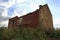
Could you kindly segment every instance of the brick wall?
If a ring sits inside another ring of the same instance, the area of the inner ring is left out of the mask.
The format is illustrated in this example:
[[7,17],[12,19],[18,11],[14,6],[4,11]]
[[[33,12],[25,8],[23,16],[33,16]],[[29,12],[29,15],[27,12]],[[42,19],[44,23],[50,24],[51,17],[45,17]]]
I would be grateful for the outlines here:
[[21,25],[29,27],[37,28],[37,27],[39,23],[39,17],[38,19],[39,15],[38,11],[39,10],[35,11],[26,15],[25,15],[19,18],[22,18],[22,22]]
[[52,16],[47,4],[43,5],[42,7],[42,5],[39,7],[40,8],[35,11],[31,13],[29,13],[20,17],[17,17],[17,16],[13,18],[9,19],[9,22],[8,27],[13,27],[20,26],[24,26],[28,27],[37,28],[39,26],[43,29],[45,30],[50,28],[51,30],[53,27],[53,23]]
[[40,26],[43,27],[41,28],[45,30],[49,29],[53,29],[53,24],[52,15],[47,4],[45,5],[42,6],[41,4],[39,10],[40,10],[39,13],[40,17],[39,15],[39,20]]
[[18,23],[19,17],[17,15],[16,17],[9,19],[8,28],[13,27],[17,27],[15,26],[19,25],[19,21]]

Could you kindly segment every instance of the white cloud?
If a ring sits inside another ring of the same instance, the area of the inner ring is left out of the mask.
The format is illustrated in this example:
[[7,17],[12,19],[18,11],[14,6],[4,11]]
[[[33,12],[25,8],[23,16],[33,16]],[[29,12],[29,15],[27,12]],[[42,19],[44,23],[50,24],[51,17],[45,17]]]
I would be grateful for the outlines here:
[[8,26],[8,22],[9,22],[7,19],[6,21],[2,21],[0,24],[1,24],[1,26],[7,27]]
[[11,17],[20,16],[21,10],[18,8],[17,7],[14,11],[14,12]]
[[17,13],[13,13],[13,16],[12,14],[11,18],[16,16],[20,16],[21,15]]
[[28,0],[15,0],[17,4],[26,2]]
[[7,9],[4,9],[4,10],[1,16],[5,17],[9,16],[7,14]]
[[8,16],[6,7],[1,5],[0,8],[0,21],[2,26],[5,25],[3,26],[7,26],[7,22],[8,24],[7,20],[10,18]]
[[[20,7],[23,8],[20,6],[24,6],[24,8],[23,10],[18,9],[18,11],[15,10],[13,14],[12,13],[12,17],[15,16],[19,16],[24,15],[28,13],[28,11],[29,10],[29,12],[31,12],[39,8],[39,6],[34,2],[37,1],[38,1],[42,3],[40,0],[15,0],[17,5],[15,6],[19,8]],[[25,2],[29,2],[29,4],[25,4]],[[29,9],[28,9],[25,8],[25,7],[29,7]],[[22,5],[22,3],[23,3],[23,4]],[[18,12],[19,12],[19,13],[18,14]]]
[[32,9],[29,10],[33,11],[39,8],[39,6],[34,4],[30,4],[30,8]]
[[55,29],[56,28],[60,28],[60,18],[54,18],[53,21]]
[[17,17],[19,17],[23,15],[27,14],[27,10],[26,9],[20,10],[18,7],[16,10],[15,8],[13,15],[11,17],[19,16]]
[[6,6],[4,7],[8,8],[15,4],[15,0],[9,0],[8,2],[0,4],[1,5]]
[[7,7],[8,8],[15,4],[15,0],[12,0],[8,2],[4,5]]
[[0,18],[1,16],[6,17],[7,15],[7,10],[4,6],[0,6]]
[[3,3],[7,2],[8,1],[10,0],[0,0],[0,4]]

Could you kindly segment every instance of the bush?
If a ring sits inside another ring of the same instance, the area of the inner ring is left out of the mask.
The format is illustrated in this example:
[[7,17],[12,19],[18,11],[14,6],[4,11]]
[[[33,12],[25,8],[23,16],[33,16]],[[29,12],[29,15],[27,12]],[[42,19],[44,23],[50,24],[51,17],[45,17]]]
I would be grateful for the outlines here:
[[28,28],[18,27],[16,28],[4,28],[0,29],[0,40],[46,40],[46,36],[44,32],[43,32],[39,29]]

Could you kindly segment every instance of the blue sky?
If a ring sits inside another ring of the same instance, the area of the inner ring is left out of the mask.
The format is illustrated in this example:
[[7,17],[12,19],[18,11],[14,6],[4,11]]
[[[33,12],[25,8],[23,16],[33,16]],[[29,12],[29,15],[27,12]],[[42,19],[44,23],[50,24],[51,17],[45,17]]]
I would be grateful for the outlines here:
[[[14,16],[21,16],[33,11],[39,8],[39,5],[44,5],[44,4],[48,4],[49,7],[53,17],[53,24],[54,24],[55,29],[57,27],[57,28],[60,28],[60,1],[59,0],[0,0],[0,10],[2,10],[2,11],[0,11],[0,21],[3,21],[4,24],[6,24],[5,22],[7,22],[8,25],[8,19],[14,17]],[[2,9],[3,9],[3,10]],[[7,20],[7,21],[6,20]]]

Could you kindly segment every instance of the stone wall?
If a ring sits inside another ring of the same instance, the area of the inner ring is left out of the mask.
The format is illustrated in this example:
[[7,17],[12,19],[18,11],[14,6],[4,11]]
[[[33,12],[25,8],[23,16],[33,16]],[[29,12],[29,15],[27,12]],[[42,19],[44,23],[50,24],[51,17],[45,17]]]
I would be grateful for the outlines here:
[[15,27],[19,25],[19,21],[18,23],[19,19],[19,17],[17,15],[16,17],[9,19],[8,28],[13,27]]
[[15,27],[21,25],[19,26],[24,26],[28,27],[37,28],[38,26],[45,30],[48,29],[52,29],[53,27],[53,23],[52,16],[47,4],[43,5],[44,6],[40,5],[39,7],[40,8],[35,11],[31,13],[29,13],[23,16],[19,17],[16,16],[16,17],[9,19],[9,23],[8,27]]
[[49,9],[47,3],[46,5],[42,5],[44,6],[40,5],[39,12],[39,23],[42,29],[43,28],[45,30],[49,29],[53,29],[53,24],[52,15]]
[[22,18],[21,26],[22,25],[28,27],[38,28],[37,27],[39,23],[39,18],[38,17],[39,15],[38,10],[35,11],[26,15],[19,17]]

